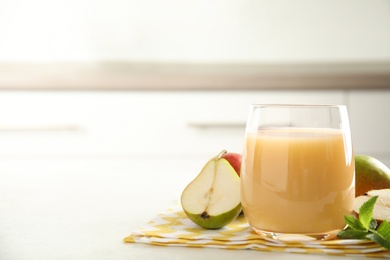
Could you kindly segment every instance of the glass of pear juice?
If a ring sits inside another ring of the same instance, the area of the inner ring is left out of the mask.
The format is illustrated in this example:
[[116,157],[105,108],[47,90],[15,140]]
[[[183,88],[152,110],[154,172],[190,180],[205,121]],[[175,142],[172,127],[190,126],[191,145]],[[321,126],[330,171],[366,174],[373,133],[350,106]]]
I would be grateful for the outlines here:
[[334,238],[345,226],[344,215],[351,214],[355,195],[355,172],[354,159],[348,114],[346,107],[342,105],[319,105],[258,104],[251,105],[246,127],[241,173],[241,201],[244,214],[253,230],[266,240],[285,242],[328,240]]

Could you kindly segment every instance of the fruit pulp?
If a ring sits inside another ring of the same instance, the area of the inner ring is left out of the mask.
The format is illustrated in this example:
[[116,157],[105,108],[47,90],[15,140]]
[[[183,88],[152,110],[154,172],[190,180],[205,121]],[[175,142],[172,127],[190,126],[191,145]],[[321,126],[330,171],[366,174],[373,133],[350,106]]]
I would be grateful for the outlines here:
[[264,129],[254,133],[247,133],[243,159],[241,179],[241,200],[244,213],[250,225],[256,230],[288,234],[306,234],[325,233],[341,229],[345,227],[344,215],[352,213],[353,201],[355,196],[354,159],[351,143],[345,139],[342,131],[337,129],[280,128]]

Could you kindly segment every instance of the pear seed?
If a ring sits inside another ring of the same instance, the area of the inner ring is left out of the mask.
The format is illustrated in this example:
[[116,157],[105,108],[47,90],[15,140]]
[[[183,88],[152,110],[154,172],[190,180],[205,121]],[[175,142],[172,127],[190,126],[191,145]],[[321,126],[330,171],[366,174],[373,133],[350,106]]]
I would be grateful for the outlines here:
[[202,213],[201,216],[201,217],[205,219],[209,218],[209,216],[207,212],[206,211]]

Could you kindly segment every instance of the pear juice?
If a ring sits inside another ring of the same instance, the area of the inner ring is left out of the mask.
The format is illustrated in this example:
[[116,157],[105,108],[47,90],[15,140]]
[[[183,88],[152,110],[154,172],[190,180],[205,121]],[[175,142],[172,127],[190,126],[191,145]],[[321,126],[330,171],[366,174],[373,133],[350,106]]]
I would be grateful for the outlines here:
[[354,158],[351,146],[347,144],[342,131],[338,129],[292,128],[267,128],[251,133],[247,133],[241,172],[241,200],[244,213],[249,223],[256,231],[260,230],[270,232],[299,234],[335,232],[345,227],[344,215],[351,213],[355,196],[354,171]]

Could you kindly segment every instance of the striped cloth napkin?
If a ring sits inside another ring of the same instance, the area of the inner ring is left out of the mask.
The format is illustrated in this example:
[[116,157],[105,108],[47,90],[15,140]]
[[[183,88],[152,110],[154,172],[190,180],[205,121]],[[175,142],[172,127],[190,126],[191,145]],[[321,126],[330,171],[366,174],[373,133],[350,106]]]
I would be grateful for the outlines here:
[[185,214],[179,205],[175,205],[158,215],[143,227],[136,230],[128,236],[124,238],[124,242],[135,243],[144,243],[152,245],[169,246],[198,247],[229,249],[249,249],[262,251],[313,254],[318,254],[372,257],[385,258],[390,258],[390,252],[373,242],[368,240],[337,239],[325,241],[295,242],[293,243],[273,242],[262,239],[250,228],[244,216],[240,215],[236,220],[221,229],[215,230],[208,230],[201,228],[192,222]]

